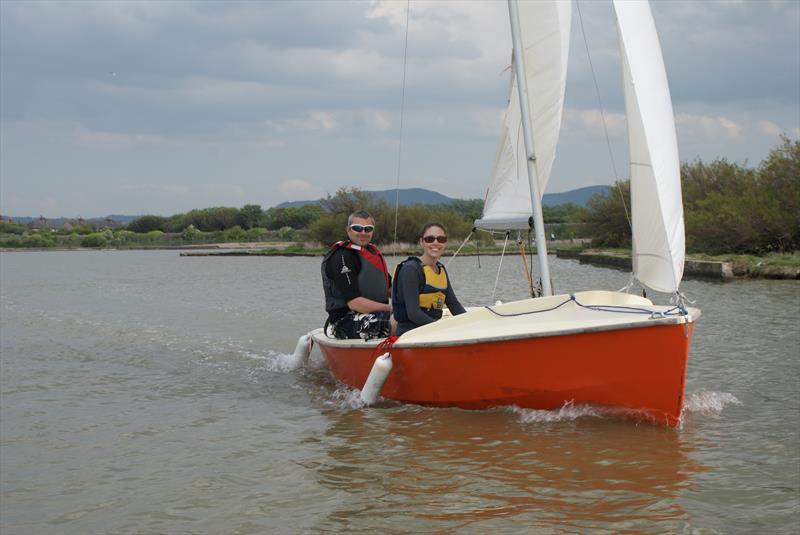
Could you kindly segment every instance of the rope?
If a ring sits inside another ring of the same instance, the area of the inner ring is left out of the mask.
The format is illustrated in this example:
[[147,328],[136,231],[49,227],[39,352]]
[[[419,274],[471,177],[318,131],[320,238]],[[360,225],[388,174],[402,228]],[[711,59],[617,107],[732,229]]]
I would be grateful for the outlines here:
[[[476,253],[478,268],[479,270],[481,267],[480,257],[479,246],[480,240],[476,238],[475,248],[476,246]],[[472,232],[476,231],[474,227]]]
[[635,307],[620,305],[586,305],[579,302],[572,293],[567,299],[555,306],[547,309],[538,310],[509,314],[504,314],[500,313],[488,306],[483,307],[499,317],[514,317],[541,313],[553,311],[570,302],[573,302],[580,307],[601,312],[623,313],[636,314],[644,314],[648,315],[652,318],[687,315],[688,311],[680,304],[661,312]]
[[534,297],[534,291],[532,279],[531,274],[528,268],[528,264],[525,255],[525,246],[523,241],[519,235],[518,237],[518,244],[520,248],[520,252],[530,293],[530,297]]
[[397,336],[389,336],[384,340],[379,343],[373,351],[371,355],[371,360],[373,361],[379,356],[386,352],[390,352],[394,344],[399,337]]
[[632,225],[628,209],[619,182],[619,178],[608,133],[605,115],[597,79],[593,65],[584,27],[580,5],[580,1],[576,0],[576,5],[579,17],[581,31],[594,84],[601,116],[601,120],[606,140],[607,146],[618,191],[619,192],[627,220],[630,228],[632,229]]
[[494,301],[495,296],[503,261],[510,233],[506,232],[504,244],[502,253],[495,282],[491,298],[490,301]]
[[446,268],[449,267],[450,262],[456,257],[464,246],[469,240],[473,234],[472,230],[470,233],[462,243],[453,255],[450,257],[445,265]]
[[[404,112],[406,81],[408,32],[409,26],[410,0],[407,0],[406,20],[404,44],[403,73],[401,98],[400,119],[400,124],[396,178],[396,194],[395,213],[394,236],[394,243],[397,244],[397,235],[399,212],[399,193],[401,166],[402,146],[404,123]],[[396,257],[396,245],[393,251],[393,257]]]

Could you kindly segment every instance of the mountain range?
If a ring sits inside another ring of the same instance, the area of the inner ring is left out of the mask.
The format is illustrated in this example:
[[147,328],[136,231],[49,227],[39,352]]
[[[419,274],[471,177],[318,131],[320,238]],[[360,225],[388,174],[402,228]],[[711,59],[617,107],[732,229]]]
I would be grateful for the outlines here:
[[[585,206],[591,196],[597,193],[606,193],[611,186],[589,186],[560,193],[548,193],[543,196],[543,205],[550,206],[572,203],[581,206]],[[434,191],[421,188],[399,189],[399,203],[403,205],[424,204],[447,204],[457,200]],[[397,192],[396,188],[387,190],[365,191],[392,205],[396,202]],[[305,200],[303,201],[291,201],[278,204],[276,208],[300,207],[319,202],[318,200]]]
[[[606,193],[611,186],[590,186],[559,193],[549,193],[544,195],[543,204],[547,206],[553,206],[570,203],[585,206],[590,197],[596,193]],[[399,201],[402,205],[425,204],[447,204],[457,200],[434,191],[421,188],[399,189]],[[105,217],[95,218],[87,218],[86,222],[101,222],[110,218],[115,222],[127,224],[141,215],[128,215],[114,214]],[[398,190],[394,189],[374,191],[366,191],[385,201],[391,205],[395,203]],[[303,200],[279,203],[275,208],[301,207],[310,204],[318,203],[320,200]],[[47,218],[50,225],[59,226],[65,222],[74,218],[59,217],[61,218]],[[24,225],[40,217],[13,216],[13,220]]]

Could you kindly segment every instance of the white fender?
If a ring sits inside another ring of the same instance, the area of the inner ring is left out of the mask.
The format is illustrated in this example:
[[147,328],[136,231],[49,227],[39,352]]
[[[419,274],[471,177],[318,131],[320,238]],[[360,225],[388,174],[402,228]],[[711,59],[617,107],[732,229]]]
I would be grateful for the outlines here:
[[312,340],[310,335],[306,334],[301,336],[298,341],[294,352],[287,361],[287,368],[290,370],[296,370],[303,366],[307,363],[311,350],[311,342]]
[[392,361],[391,354],[387,352],[376,358],[369,375],[360,393],[360,398],[364,404],[368,406],[374,404],[377,400],[380,394],[382,388],[392,368]]

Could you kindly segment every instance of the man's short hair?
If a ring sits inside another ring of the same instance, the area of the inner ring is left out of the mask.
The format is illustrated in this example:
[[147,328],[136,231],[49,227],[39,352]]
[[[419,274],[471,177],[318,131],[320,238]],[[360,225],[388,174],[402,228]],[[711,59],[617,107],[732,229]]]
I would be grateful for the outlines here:
[[370,214],[366,211],[362,210],[358,210],[350,214],[348,217],[347,225],[349,226],[354,218],[366,219],[371,220],[374,224],[374,220]]

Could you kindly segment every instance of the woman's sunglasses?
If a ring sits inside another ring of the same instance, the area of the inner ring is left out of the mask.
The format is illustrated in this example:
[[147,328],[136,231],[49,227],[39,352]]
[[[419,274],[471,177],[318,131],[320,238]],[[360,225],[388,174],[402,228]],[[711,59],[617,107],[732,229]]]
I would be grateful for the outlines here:
[[432,242],[436,241],[439,243],[447,243],[448,239],[447,236],[439,235],[441,236],[437,236],[427,235],[429,236],[425,236],[421,239],[426,243],[434,243]]
[[369,233],[374,231],[374,225],[373,225],[352,224],[348,226],[353,231],[358,233],[365,232]]

